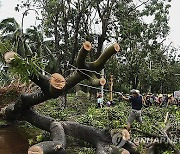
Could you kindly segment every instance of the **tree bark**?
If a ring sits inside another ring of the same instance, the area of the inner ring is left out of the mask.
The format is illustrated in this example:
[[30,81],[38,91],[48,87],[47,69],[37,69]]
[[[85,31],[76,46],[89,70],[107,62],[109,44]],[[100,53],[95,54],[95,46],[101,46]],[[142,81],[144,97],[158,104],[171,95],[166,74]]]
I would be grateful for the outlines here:
[[[112,152],[112,149],[110,148],[110,144],[112,144],[110,132],[104,132],[104,130],[100,130],[95,128],[91,126],[88,126],[74,122],[66,121],[62,121],[58,122],[53,119],[53,118],[42,115],[40,115],[31,109],[23,116],[23,120],[25,120],[29,122],[33,125],[41,129],[51,132],[52,140],[53,141],[48,141],[39,143],[29,148],[29,153],[31,154],[30,152],[38,151],[39,153],[37,154],[40,154],[40,152],[46,153],[50,152],[63,153],[66,145],[66,140],[65,135],[68,135],[90,143],[92,147],[96,148],[96,153],[101,154],[107,154]],[[138,152],[133,148],[131,144],[127,142],[123,147],[123,148],[127,150],[131,153],[134,154],[138,154]]]
[[[93,127],[80,124],[74,122],[66,121],[62,121],[58,122],[53,118],[41,115],[32,110],[32,106],[42,103],[47,100],[57,98],[67,93],[67,91],[83,80],[87,79],[93,84],[99,86],[105,83],[105,79],[98,79],[94,71],[100,71],[104,66],[107,60],[114,54],[120,50],[120,46],[116,43],[108,47],[96,61],[90,63],[86,63],[85,59],[87,55],[87,51],[91,51],[91,46],[90,42],[85,42],[80,50],[76,63],[77,63],[77,70],[72,74],[65,80],[60,74],[56,73],[50,76],[46,76],[41,74],[33,74],[28,78],[32,81],[42,89],[37,92],[27,94],[23,94],[18,98],[16,102],[9,105],[2,110],[1,113],[6,120],[13,121],[20,120],[24,120],[41,129],[50,132],[52,137],[52,141],[47,141],[39,143],[29,148],[28,153],[31,154],[35,153],[40,154],[47,154],[52,153],[56,154],[61,154],[65,153],[66,141],[66,135],[68,135],[90,143],[93,147],[97,149],[97,153],[102,154],[100,153],[107,154],[112,150],[109,146],[111,143],[111,137],[109,133],[106,134],[103,130],[100,130]],[[130,145],[130,150],[133,149]],[[134,150],[132,153],[136,151]],[[13,63],[10,64],[13,65]]]

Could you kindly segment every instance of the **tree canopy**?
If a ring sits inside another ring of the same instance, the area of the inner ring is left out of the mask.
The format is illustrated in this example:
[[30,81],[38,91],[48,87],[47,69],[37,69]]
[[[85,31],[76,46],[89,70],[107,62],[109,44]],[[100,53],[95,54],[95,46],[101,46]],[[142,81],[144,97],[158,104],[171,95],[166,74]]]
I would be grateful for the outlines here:
[[24,1],[16,6],[16,10],[24,9],[28,16],[28,10],[34,10],[39,11],[41,15],[37,16],[37,19],[42,18],[39,26],[35,27],[27,28],[26,32],[22,32],[22,28],[13,18],[5,19],[0,23],[1,35],[2,35],[1,40],[9,42],[19,54],[23,57],[31,56],[35,54],[44,61],[47,62],[46,71],[50,73],[56,72],[60,72],[67,76],[75,63],[75,58],[78,52],[79,45],[83,40],[87,40],[93,43],[95,48],[98,48],[89,55],[89,60],[93,60],[99,56],[105,44],[114,41],[120,42],[122,50],[121,54],[114,57],[106,67],[105,71],[107,78],[110,74],[114,74],[115,82],[117,83],[114,87],[121,91],[133,88],[139,88],[144,92],[149,91],[156,92],[172,92],[179,88],[179,76],[173,75],[179,73],[179,61],[176,49],[170,44],[165,46],[164,42],[169,33],[170,29],[168,24],[169,16],[170,1],[161,0],[159,1],[155,0],[135,3],[134,1],[130,0],[117,1],[115,0],[111,1],[107,0],[95,1],[90,0],[68,1],[64,0],[60,1],[32,1]]

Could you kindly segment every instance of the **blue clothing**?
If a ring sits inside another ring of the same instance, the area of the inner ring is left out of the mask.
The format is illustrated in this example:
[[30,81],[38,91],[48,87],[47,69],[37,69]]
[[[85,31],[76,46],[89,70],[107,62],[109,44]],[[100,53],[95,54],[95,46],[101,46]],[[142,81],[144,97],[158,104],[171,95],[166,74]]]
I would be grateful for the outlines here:
[[130,97],[129,100],[131,103],[132,109],[137,110],[141,110],[142,106],[142,96],[138,96],[136,97]]
[[103,104],[103,102],[102,98],[98,98],[97,101],[98,104]]

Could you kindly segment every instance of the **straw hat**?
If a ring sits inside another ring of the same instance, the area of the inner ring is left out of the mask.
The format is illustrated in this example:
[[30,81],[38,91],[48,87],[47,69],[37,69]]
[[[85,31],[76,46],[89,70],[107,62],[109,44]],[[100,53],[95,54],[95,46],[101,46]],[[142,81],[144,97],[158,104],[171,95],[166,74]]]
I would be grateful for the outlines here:
[[168,94],[168,98],[173,96],[172,95],[172,94]]
[[132,94],[140,94],[140,91],[135,89],[133,89],[129,92]]
[[162,94],[161,95],[160,93],[158,97],[160,98],[164,96]]

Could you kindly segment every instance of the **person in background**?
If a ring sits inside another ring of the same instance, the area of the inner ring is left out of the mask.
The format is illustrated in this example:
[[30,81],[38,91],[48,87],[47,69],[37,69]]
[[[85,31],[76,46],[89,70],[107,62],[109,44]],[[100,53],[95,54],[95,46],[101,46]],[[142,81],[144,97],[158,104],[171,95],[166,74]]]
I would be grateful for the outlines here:
[[156,94],[154,94],[154,105],[158,106],[159,102],[158,104],[158,95]]
[[102,108],[103,106],[103,101],[101,93],[97,94],[97,103],[99,108]]
[[172,94],[168,94],[168,95],[167,108],[168,106],[169,105],[173,105],[178,103],[176,101]]
[[160,106],[167,106],[168,98],[167,94],[164,94],[162,98],[162,105]]
[[155,98],[154,94],[150,93],[149,92],[151,105],[153,105],[155,100]]
[[161,94],[160,93],[158,97],[157,104],[160,106],[162,106],[163,100],[163,95]]
[[149,93],[146,97],[145,102],[146,107],[152,106],[152,102],[150,101],[150,97]]
[[142,123],[142,118],[141,111],[143,103],[143,101],[144,101],[142,96],[140,94],[139,90],[136,90],[134,89],[130,91],[131,95],[131,97],[130,98],[124,97],[122,94],[122,99],[131,103],[132,109],[132,110],[129,116],[127,123],[127,130],[130,130],[130,128],[132,124],[134,121],[135,120],[139,122],[140,123]]

